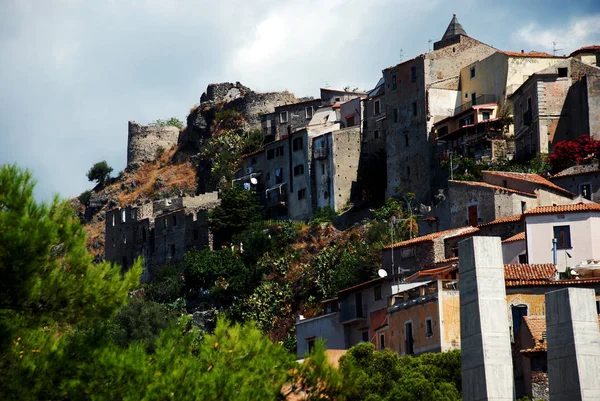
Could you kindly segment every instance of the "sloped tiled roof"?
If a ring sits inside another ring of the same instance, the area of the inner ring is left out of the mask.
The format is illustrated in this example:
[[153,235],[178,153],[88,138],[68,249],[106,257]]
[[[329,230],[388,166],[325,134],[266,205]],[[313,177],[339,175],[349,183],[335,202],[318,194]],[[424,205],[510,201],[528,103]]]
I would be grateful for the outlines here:
[[588,46],[585,46],[578,49],[572,52],[569,56],[570,57],[572,57],[576,55],[581,53],[594,52],[600,52],[600,45],[592,45]]
[[562,188],[543,177],[538,174],[526,173],[507,172],[501,171],[483,171],[482,174],[488,174],[494,176],[513,179],[530,182],[541,185],[559,192],[572,197],[574,196],[574,194]]
[[571,176],[584,175],[582,174],[596,173],[600,172],[600,166],[597,164],[590,164],[588,165],[581,165],[573,166],[563,170],[551,177],[551,179]]
[[404,280],[408,283],[412,282],[420,278],[425,277],[434,276],[452,272],[454,270],[458,270],[457,265],[453,264],[452,265],[448,265],[436,268],[429,269],[425,270],[421,270],[413,274]]
[[575,204],[562,205],[550,206],[545,206],[537,207],[533,209],[527,210],[524,213],[525,216],[534,215],[539,215],[561,213],[593,212],[600,212],[600,204],[594,203],[579,203]]
[[504,51],[499,52],[502,53],[510,57],[521,57],[542,58],[564,58],[559,56],[554,56],[548,53],[544,52],[533,51],[527,52],[518,52]]
[[532,335],[532,337],[536,342],[541,342],[543,339],[543,334],[546,330],[546,321],[545,316],[525,316],[524,319],[525,323],[529,330]]
[[479,231],[479,229],[475,227],[461,227],[442,231],[429,234],[421,236],[408,240],[395,243],[392,245],[388,245],[383,248],[386,249],[397,248],[404,247],[414,245],[425,242],[432,241],[441,237],[448,238],[456,237],[457,236],[470,234]]
[[510,216],[499,218],[487,223],[478,225],[478,227],[484,227],[493,225],[506,223],[517,222],[521,221],[523,217],[523,215],[512,215],[514,216]]
[[508,287],[508,282],[514,282],[511,284],[525,283],[531,280],[550,280],[555,277],[556,269],[555,265],[551,264],[505,264],[504,275]]
[[503,191],[520,195],[531,197],[536,197],[536,195],[532,193],[525,192],[511,189],[496,185],[490,184],[485,182],[471,181],[465,181],[449,180],[450,183],[453,183],[466,185],[476,187],[489,188],[494,189],[499,191]]
[[517,234],[502,241],[502,243],[508,243],[520,241],[524,241],[526,239],[525,234],[525,232],[522,232]]

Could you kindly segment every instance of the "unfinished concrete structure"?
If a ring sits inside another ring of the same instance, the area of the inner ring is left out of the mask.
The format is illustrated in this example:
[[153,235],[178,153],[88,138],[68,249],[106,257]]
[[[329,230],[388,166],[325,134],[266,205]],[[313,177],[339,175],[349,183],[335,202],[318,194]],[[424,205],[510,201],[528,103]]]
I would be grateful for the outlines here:
[[508,322],[497,317],[507,315],[506,302],[506,293],[504,285],[504,269],[500,239],[496,237],[473,237],[462,241],[459,245],[460,304],[461,316],[462,381],[463,401],[493,400],[498,401],[512,401],[514,396],[514,384]]
[[218,194],[215,192],[191,197],[183,197],[164,199],[137,206],[128,206],[111,210],[106,213],[105,228],[105,259],[110,262],[121,264],[123,269],[129,268],[138,257],[143,257],[145,269],[141,281],[147,281],[151,276],[151,268],[161,264],[177,262],[183,260],[186,251],[193,248],[202,248],[212,246],[211,236],[207,224],[207,216],[208,210],[219,204]]
[[546,293],[546,305],[548,377],[551,401],[595,401],[600,399],[600,382],[597,375],[600,370],[600,337],[598,329],[598,316],[594,289],[570,288]]

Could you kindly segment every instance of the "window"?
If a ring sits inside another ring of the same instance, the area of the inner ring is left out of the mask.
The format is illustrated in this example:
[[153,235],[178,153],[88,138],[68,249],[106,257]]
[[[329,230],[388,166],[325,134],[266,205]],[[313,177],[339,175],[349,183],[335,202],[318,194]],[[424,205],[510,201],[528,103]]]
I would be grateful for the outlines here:
[[307,345],[308,353],[310,353],[314,347],[315,343],[315,340],[313,339],[309,339],[311,340],[307,340]]
[[164,218],[163,220],[163,224],[164,228],[167,228],[168,226],[168,218]]
[[112,220],[112,225],[114,228],[115,224],[115,216],[113,213]]
[[411,180],[410,179],[410,166],[406,166],[406,171],[407,179]]
[[470,226],[476,227],[478,224],[478,208],[477,204],[469,206],[468,205],[467,214],[468,219],[467,224]]
[[368,331],[363,331],[362,334],[362,341],[365,342],[369,342],[369,335]]
[[557,249],[567,249],[571,248],[570,226],[566,225],[567,226],[557,226],[553,227],[554,233],[554,237],[557,241]]
[[305,112],[306,118],[308,119],[313,117],[313,106],[308,106],[310,107],[306,107]]
[[321,163],[321,174],[324,175],[325,175],[325,163]]
[[432,337],[433,335],[433,327],[432,320],[431,318],[427,318],[426,321],[426,337]]
[[398,122],[398,110],[399,109],[395,108],[393,110],[393,122],[396,123]]
[[380,350],[384,350],[385,348],[385,336],[382,332],[380,335]]
[[323,197],[324,199],[328,199],[329,198],[329,194],[328,191],[324,191],[323,193]]
[[171,216],[173,217],[173,226],[177,226],[177,222],[176,215]]
[[471,102],[473,106],[477,104],[477,96],[476,92],[472,92],[474,93],[471,93]]
[[346,127],[351,127],[355,125],[354,123],[355,119],[353,114],[352,116],[350,116],[346,117]]
[[374,113],[375,115],[379,115],[381,112],[381,104],[380,100],[375,100],[374,105]]
[[126,210],[122,210],[121,213],[121,220],[124,224],[126,221]]
[[475,67],[471,67],[470,70],[470,79],[471,79],[475,78],[476,74]]
[[468,96],[468,93],[465,93],[465,98],[468,98],[469,94]]
[[193,238],[194,240],[198,240],[199,238],[199,233],[198,229],[194,229],[193,232]]
[[170,247],[171,254],[171,258],[175,257],[175,244],[172,244]]
[[473,124],[473,115],[469,115],[459,120],[459,126],[462,127],[464,126]]
[[533,98],[529,97],[527,99],[527,111],[532,110],[532,99]]
[[417,114],[417,103],[415,102],[412,103],[413,116],[416,116]]
[[411,69],[411,83],[415,83],[417,79],[416,66],[412,66]]
[[302,200],[306,198],[306,189],[304,188],[298,191],[298,200]]
[[304,173],[304,166],[303,164],[299,164],[294,167],[294,176],[303,175]]
[[340,97],[336,97],[335,100],[336,102],[340,102],[341,98]]
[[600,316],[600,301],[596,301],[596,306],[597,314],[599,314]]
[[382,299],[382,297],[381,286],[375,286],[374,289],[374,300],[377,301]]
[[483,111],[482,114],[482,120],[485,121],[490,120],[490,112],[488,111]]
[[568,68],[558,68],[558,77],[561,78],[566,78],[568,75]]
[[397,87],[396,75],[394,73],[392,76],[392,88],[394,91]]
[[303,150],[303,138],[301,137],[297,138],[294,138],[293,141],[293,151]]
[[406,322],[405,325],[405,354],[408,355],[412,355],[414,352],[414,341],[412,329],[412,322]]
[[284,147],[282,146],[278,146],[276,149],[276,157],[280,157],[284,155]]
[[282,111],[284,112],[280,112],[279,116],[280,122],[281,123],[287,123],[288,121],[288,112],[286,111]]
[[275,184],[281,184],[283,181],[283,177],[282,170],[281,168],[277,168],[275,171]]
[[379,137],[379,131],[377,130],[375,130],[373,134],[373,139],[378,139]]
[[526,211],[527,207],[527,205],[525,201],[521,201],[521,212],[524,213]]
[[582,197],[586,199],[591,200],[591,195],[592,193],[591,188],[591,184],[587,183],[585,184],[580,184],[579,188],[579,192]]
[[267,150],[267,159],[270,160],[274,158],[274,149],[271,149]]
[[147,241],[147,236],[146,229],[144,226],[142,229],[142,241],[145,242]]
[[405,146],[408,147],[409,145],[409,141],[408,134],[405,134],[404,136],[405,142]]
[[508,187],[508,183],[507,180],[502,180],[502,185],[505,189],[506,188]]
[[528,262],[527,253],[518,255],[518,259],[520,264],[527,264]]

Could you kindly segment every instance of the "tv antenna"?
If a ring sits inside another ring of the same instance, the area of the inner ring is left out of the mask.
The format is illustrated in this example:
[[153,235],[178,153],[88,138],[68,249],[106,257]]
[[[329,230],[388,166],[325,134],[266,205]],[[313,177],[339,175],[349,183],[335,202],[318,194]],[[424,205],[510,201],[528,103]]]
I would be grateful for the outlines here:
[[557,43],[554,41],[553,40],[552,45],[553,56],[556,56],[556,53],[561,50],[563,50],[562,48],[558,48],[555,46],[559,43]]
[[431,46],[433,41],[430,38],[428,41],[428,52],[431,52],[432,50]]
[[327,81],[322,81],[324,82],[323,85],[324,88],[329,88],[330,86]]
[[399,61],[403,61],[403,50],[404,49],[400,48],[399,55]]

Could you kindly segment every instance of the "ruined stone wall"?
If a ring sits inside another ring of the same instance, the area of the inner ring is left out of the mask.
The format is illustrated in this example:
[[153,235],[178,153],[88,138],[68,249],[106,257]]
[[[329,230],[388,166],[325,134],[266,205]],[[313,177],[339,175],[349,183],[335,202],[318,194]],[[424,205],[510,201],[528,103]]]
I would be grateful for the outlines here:
[[350,200],[353,188],[356,186],[357,180],[358,167],[361,149],[360,126],[356,126],[332,132],[332,152],[334,173],[333,173],[334,207],[336,211],[341,210]]
[[177,145],[180,132],[179,128],[172,126],[165,126],[161,127],[155,126],[145,126],[138,124],[134,121],[129,121],[128,130],[127,164],[135,162],[149,162],[155,160],[159,149],[167,150]]
[[138,256],[147,259],[147,244],[149,240],[150,228],[150,224],[149,219],[145,218],[138,220],[139,215],[138,208],[128,206],[121,209],[114,209],[106,213],[105,228],[105,259],[113,263],[121,264],[124,270],[130,267]]

